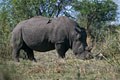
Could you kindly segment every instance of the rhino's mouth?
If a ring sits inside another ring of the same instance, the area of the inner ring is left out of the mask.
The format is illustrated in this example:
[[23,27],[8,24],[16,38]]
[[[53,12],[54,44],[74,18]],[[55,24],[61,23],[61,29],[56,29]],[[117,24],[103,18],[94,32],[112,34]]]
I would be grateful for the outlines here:
[[85,60],[93,59],[94,58],[91,52],[85,51],[81,53],[76,55],[76,57],[80,59]]

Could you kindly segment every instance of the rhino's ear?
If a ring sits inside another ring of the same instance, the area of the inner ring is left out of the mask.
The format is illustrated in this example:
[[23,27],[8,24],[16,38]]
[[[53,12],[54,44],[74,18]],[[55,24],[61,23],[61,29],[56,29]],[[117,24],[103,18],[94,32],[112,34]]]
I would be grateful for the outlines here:
[[77,32],[81,32],[81,29],[79,27],[75,27],[75,29]]
[[77,34],[76,38],[79,39],[80,39],[81,35],[79,34]]

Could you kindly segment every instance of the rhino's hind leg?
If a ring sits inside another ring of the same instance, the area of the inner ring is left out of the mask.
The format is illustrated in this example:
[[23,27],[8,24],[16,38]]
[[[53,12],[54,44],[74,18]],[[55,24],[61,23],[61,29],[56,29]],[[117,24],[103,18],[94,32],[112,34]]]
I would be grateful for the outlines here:
[[19,62],[19,57],[20,51],[22,47],[22,43],[20,43],[14,42],[12,45],[13,50],[12,53],[12,58],[15,60],[13,61]]
[[12,54],[12,58],[13,56],[14,61],[19,62],[19,58],[20,48],[14,48]]
[[55,46],[57,52],[59,56],[59,57],[64,58],[65,58],[65,54],[68,49],[65,45],[65,43],[56,43]]
[[13,50],[12,52],[12,56],[14,60],[14,61],[19,62],[19,57],[20,51],[22,47],[22,43],[20,44],[16,44],[15,42],[12,46]]
[[36,62],[37,62],[34,56],[33,50],[26,46],[27,47],[23,49],[27,54],[29,60]]

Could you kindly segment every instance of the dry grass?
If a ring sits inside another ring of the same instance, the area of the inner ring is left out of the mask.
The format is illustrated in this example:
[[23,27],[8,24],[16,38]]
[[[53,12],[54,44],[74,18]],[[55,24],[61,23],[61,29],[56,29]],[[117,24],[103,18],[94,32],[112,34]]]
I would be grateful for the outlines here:
[[[13,61],[7,61],[6,63],[7,67],[8,65],[10,66],[5,68],[8,69],[8,73],[12,73],[13,74],[14,72],[14,75],[11,75],[10,80],[18,80],[17,78],[21,77],[20,78],[19,80],[119,80],[120,78],[120,68],[115,65],[114,66],[110,64],[104,60],[89,60],[85,61],[77,59],[75,57],[70,50],[67,53],[66,57],[63,61],[63,59],[59,59],[56,53],[56,51],[52,51],[44,53],[35,52],[35,56],[36,57],[38,62],[37,63],[29,61],[23,60],[21,58],[21,62],[17,63]],[[13,69],[13,73],[12,72]]]

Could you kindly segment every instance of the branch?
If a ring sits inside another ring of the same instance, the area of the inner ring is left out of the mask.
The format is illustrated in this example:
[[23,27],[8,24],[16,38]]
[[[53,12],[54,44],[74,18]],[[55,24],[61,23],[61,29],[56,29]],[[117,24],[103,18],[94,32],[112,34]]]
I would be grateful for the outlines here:
[[60,13],[61,11],[61,6],[63,2],[64,1],[61,0],[58,2],[57,9],[58,10],[56,16],[57,18]]

